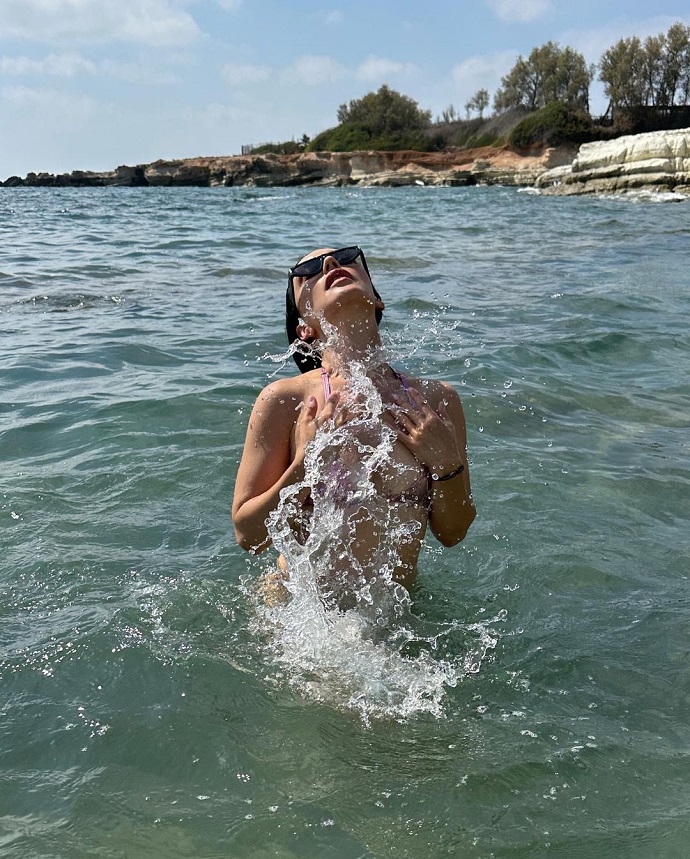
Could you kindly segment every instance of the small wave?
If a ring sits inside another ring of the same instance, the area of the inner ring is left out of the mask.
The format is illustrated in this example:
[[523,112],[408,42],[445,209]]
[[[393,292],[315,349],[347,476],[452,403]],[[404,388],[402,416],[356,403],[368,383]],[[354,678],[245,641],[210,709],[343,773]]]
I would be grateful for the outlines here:
[[644,203],[648,202],[655,203],[685,202],[689,199],[688,195],[670,191],[657,191],[649,189],[643,189],[638,191],[632,191],[615,195],[607,194],[596,195],[598,199],[603,199],[608,201],[612,200],[623,203]]
[[52,312],[68,312],[106,306],[119,306],[125,303],[125,297],[117,294],[104,295],[76,292],[74,293],[62,293],[35,295],[15,302],[15,305],[37,310]]

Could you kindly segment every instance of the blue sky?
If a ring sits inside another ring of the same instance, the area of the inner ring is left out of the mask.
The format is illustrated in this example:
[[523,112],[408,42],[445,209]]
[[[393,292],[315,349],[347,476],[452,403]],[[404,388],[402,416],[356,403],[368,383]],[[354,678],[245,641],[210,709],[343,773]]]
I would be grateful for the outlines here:
[[[597,62],[605,49],[623,36],[664,33],[675,20],[690,24],[688,1],[592,0],[339,0],[278,2],[274,0],[0,0],[0,179],[33,171],[107,170],[121,164],[147,163],[156,159],[239,153],[242,144],[297,139],[335,125],[338,105],[387,84],[416,100],[436,117],[451,103],[459,110],[481,86],[493,93],[518,56],[551,39],[581,51],[589,62]],[[592,88],[592,112],[603,112],[605,105],[600,85]]]

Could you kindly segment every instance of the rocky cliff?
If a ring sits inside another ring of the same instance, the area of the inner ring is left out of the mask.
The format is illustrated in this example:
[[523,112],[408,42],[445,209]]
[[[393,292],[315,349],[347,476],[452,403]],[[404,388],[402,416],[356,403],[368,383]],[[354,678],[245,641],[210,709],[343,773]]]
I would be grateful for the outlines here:
[[75,171],[68,174],[29,173],[25,178],[11,177],[3,183],[6,187],[163,186],[330,186],[353,185],[379,186],[438,185],[456,186],[481,184],[532,185],[545,170],[571,162],[576,150],[566,147],[552,148],[526,153],[513,150],[508,147],[485,147],[480,149],[433,153],[417,152],[385,152],[365,151],[344,153],[312,152],[293,155],[261,155],[210,157],[157,162],[132,167],[124,166],[108,172]]
[[497,185],[534,186],[547,194],[619,193],[643,189],[675,191],[690,196],[690,129],[645,133],[585,144],[579,148],[567,147],[517,151],[507,146],[433,153],[360,151],[347,153],[312,152],[293,155],[259,155],[204,157],[122,167],[106,172],[75,171],[68,174],[29,173],[25,178],[13,177],[0,184],[7,187],[26,186],[92,187],[105,186],[143,187],[148,186],[314,186]]
[[595,142],[582,145],[571,165],[558,167],[541,174],[534,184],[545,193],[566,195],[600,193],[618,193],[648,189],[658,191],[670,191],[690,195],[690,128],[670,131],[659,131],[621,137],[613,140]]

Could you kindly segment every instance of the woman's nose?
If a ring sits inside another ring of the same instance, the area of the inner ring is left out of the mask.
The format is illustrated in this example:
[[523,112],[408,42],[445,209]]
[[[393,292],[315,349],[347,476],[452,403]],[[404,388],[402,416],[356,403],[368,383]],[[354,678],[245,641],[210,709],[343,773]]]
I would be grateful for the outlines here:
[[324,256],[323,265],[323,273],[327,273],[329,271],[340,267],[340,265],[334,257],[330,255]]

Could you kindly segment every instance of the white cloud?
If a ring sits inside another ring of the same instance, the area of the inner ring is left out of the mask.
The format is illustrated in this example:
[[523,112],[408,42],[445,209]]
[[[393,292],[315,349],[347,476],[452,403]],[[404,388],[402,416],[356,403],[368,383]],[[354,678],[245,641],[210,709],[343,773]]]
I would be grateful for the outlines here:
[[167,68],[152,64],[146,59],[136,61],[122,62],[109,59],[104,59],[97,64],[97,74],[130,83],[142,85],[166,85],[179,83],[181,79],[179,74]]
[[72,77],[80,73],[95,74],[97,70],[94,63],[76,54],[64,54],[60,55],[52,54],[42,59],[33,59],[26,57],[0,57],[0,74],[8,76],[23,77],[32,75],[62,77]]
[[113,40],[128,41],[160,46],[186,43],[200,36],[200,31],[192,17],[187,13],[174,7],[169,0],[76,0],[0,0],[0,38],[19,38],[28,40],[53,42],[67,39],[98,42]]
[[262,82],[268,79],[271,73],[270,67],[265,66],[228,64],[223,67],[221,74],[224,80],[229,84],[234,86],[244,84],[249,84]]
[[71,78],[81,75],[105,77],[140,84],[165,84],[174,83],[179,79],[177,75],[167,70],[153,67],[146,61],[121,62],[105,59],[96,62],[74,53],[53,54],[41,59],[34,59],[23,56],[17,57],[0,56],[0,76],[13,77],[40,77]]
[[308,86],[317,86],[334,82],[346,76],[347,72],[346,68],[329,56],[308,55],[300,57],[289,67],[285,71],[283,77],[288,82],[296,82]]
[[[492,98],[500,84],[502,79],[514,65],[519,51],[513,50],[469,57],[452,68],[449,76],[441,85],[437,87],[430,100],[436,105],[435,110],[443,110],[451,103],[463,116],[465,105],[479,89],[487,89]],[[441,102],[442,97],[446,100]]]
[[330,25],[335,25],[340,24],[344,20],[344,16],[342,12],[337,10],[326,12],[323,13],[322,18],[325,24]]
[[227,11],[233,12],[238,10],[242,4],[242,0],[216,0],[217,5],[218,5],[223,9]]
[[509,22],[525,22],[533,20],[545,14],[550,8],[551,0],[485,0],[490,8],[503,20]]
[[515,63],[518,55],[516,51],[506,51],[493,54],[472,56],[455,66],[451,70],[452,79],[471,95],[478,89],[483,87],[491,90],[500,84],[501,78],[506,75]]
[[356,77],[362,80],[369,81],[379,81],[407,74],[413,74],[417,71],[417,67],[412,63],[403,63],[383,58],[374,57],[370,57],[359,66],[356,71]]
[[3,86],[0,90],[0,101],[20,109],[26,109],[32,117],[40,116],[44,120],[59,118],[61,125],[76,124],[85,120],[95,112],[97,105],[95,101],[87,96],[70,94],[50,89],[37,89],[20,85],[16,86]]

